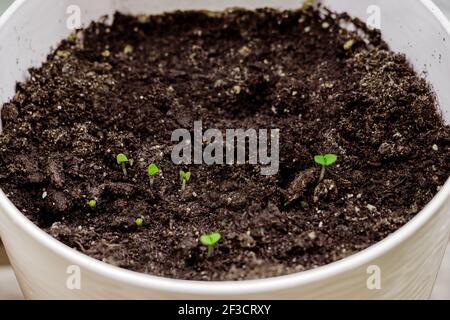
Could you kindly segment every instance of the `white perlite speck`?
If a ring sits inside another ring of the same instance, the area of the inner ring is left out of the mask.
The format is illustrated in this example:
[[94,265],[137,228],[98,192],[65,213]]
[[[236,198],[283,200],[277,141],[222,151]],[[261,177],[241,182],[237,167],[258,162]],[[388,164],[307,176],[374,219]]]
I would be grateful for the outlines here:
[[309,233],[308,232],[308,236],[310,240],[315,240],[317,237],[316,233],[313,231]]

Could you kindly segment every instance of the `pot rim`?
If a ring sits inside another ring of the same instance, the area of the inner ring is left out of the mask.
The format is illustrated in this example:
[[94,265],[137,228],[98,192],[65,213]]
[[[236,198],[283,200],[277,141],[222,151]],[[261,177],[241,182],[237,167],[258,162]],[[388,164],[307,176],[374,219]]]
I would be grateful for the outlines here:
[[[305,285],[336,276],[352,269],[363,266],[373,261],[405,241],[426,224],[450,198],[450,179],[448,179],[442,188],[428,204],[409,222],[386,238],[369,247],[350,256],[329,264],[314,269],[287,275],[263,279],[235,281],[205,281],[172,279],[140,273],[116,267],[90,257],[65,245],[52,237],[30,221],[26,216],[21,213],[0,189],[0,210],[5,213],[14,224],[28,234],[32,239],[65,259],[72,265],[77,265],[82,269],[101,275],[115,281],[147,289],[153,289],[176,293],[210,295],[238,295],[270,292]],[[450,22],[432,0],[419,0],[426,10],[431,12],[450,36]],[[0,18],[0,31],[12,16],[18,13],[27,0],[16,0]]]

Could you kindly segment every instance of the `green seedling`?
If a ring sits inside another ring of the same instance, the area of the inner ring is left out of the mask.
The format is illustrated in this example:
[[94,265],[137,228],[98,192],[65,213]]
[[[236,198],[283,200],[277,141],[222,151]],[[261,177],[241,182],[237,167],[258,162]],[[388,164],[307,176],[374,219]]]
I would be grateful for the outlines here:
[[334,154],[325,154],[321,155],[316,155],[314,158],[315,162],[320,165],[322,166],[321,173],[320,172],[319,182],[321,182],[324,178],[326,170],[326,168],[332,165],[333,164],[337,161],[337,156]]
[[87,204],[91,209],[95,209],[97,205],[97,201],[93,199],[93,200],[88,201]]
[[184,191],[186,189],[186,185],[188,181],[189,181],[191,177],[191,173],[189,171],[185,172],[182,169],[180,172],[180,178],[182,182],[182,187],[181,191]]
[[213,233],[205,234],[200,237],[200,242],[205,246],[208,248],[208,257],[210,257],[212,255],[214,248],[215,245],[219,242],[221,238],[221,234],[217,232],[215,232]]
[[116,158],[117,162],[118,165],[122,167],[124,175],[125,176],[127,176],[127,172],[126,165],[129,161],[126,155],[121,153],[122,154],[118,154]]
[[141,227],[143,225],[144,221],[144,219],[142,218],[137,218],[135,221],[136,226]]
[[154,164],[150,164],[147,169],[147,172],[149,176],[150,180],[150,186],[153,186],[154,182],[154,178],[160,171],[160,169]]

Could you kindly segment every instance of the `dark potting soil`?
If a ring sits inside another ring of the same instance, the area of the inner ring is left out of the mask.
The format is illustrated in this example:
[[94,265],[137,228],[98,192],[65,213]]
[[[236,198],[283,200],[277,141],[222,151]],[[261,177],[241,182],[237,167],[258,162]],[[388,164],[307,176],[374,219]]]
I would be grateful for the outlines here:
[[[383,239],[414,217],[433,198],[450,174],[450,131],[437,111],[435,99],[427,83],[414,72],[404,56],[391,52],[378,32],[366,30],[363,24],[344,15],[322,14],[312,9],[284,12],[266,9],[255,11],[230,10],[225,13],[197,12],[180,12],[148,17],[131,17],[116,13],[113,25],[97,23],[65,40],[40,68],[32,70],[30,80],[17,86],[17,95],[2,108],[4,130],[0,138],[0,185],[4,192],[27,217],[58,240],[90,256],[127,269],[172,278],[210,280],[234,280],[270,277],[306,270],[342,259]],[[176,166],[171,159],[171,152],[176,143],[171,141],[171,133],[178,128],[193,130],[194,121],[202,120],[204,128],[280,129],[280,169],[275,176],[261,176],[259,165],[209,165]],[[314,154],[337,153],[338,161],[327,170],[324,181],[319,183],[320,168],[313,160]],[[222,238],[209,258],[199,240],[200,235],[212,231],[221,232]],[[131,160],[126,178],[114,157],[124,152]],[[146,168],[150,162],[162,169],[151,188]],[[191,170],[192,176],[185,191],[180,193],[180,169]],[[359,33],[349,32],[338,26],[343,22],[356,24]],[[93,198],[98,201],[93,210],[86,203]],[[143,225],[138,227],[134,221],[143,217]]]

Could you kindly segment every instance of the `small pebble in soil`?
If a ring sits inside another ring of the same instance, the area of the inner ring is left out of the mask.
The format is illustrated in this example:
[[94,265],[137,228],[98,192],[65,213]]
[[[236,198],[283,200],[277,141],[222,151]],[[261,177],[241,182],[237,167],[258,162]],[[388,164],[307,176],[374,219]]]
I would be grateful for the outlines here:
[[308,234],[308,238],[311,240],[315,240],[317,237],[316,233],[313,231],[309,233]]

